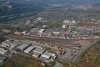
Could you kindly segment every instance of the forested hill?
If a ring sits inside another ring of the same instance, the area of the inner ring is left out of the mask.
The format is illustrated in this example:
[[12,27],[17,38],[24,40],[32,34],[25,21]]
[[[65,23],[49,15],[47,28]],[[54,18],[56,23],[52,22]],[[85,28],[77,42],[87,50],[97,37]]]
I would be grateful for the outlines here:
[[36,4],[23,4],[10,2],[0,2],[0,16],[5,15],[10,15],[24,13],[29,12],[40,11],[44,9],[43,7],[46,5],[42,4],[38,4],[40,5]]

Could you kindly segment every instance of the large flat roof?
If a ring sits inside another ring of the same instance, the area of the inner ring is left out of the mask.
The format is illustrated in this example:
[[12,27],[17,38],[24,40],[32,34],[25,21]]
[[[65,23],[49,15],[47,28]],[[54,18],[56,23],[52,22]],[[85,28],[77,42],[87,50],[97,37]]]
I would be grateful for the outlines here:
[[41,29],[40,28],[39,33],[43,33],[45,30],[46,29]]
[[12,47],[18,46],[20,44],[18,43],[12,43],[11,46]]
[[8,50],[3,49],[5,48],[0,48],[0,54],[5,54]]
[[11,45],[12,43],[8,41],[4,41],[3,43],[2,41],[2,44],[6,44]]
[[42,53],[46,50],[40,48],[36,48],[33,52]]
[[26,47],[30,45],[30,43],[23,43],[23,44],[18,47],[18,48],[22,50]]
[[45,53],[41,55],[41,56],[49,59],[51,55],[46,52]]
[[23,52],[28,53],[36,47],[30,46],[32,47],[27,48],[27,49]]

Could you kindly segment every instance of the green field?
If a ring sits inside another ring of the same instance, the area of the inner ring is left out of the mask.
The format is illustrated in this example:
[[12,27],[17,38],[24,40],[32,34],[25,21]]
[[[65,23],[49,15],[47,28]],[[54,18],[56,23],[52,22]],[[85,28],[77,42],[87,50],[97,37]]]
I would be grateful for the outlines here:
[[31,58],[28,58],[28,57],[17,54],[15,55],[11,58],[11,59],[7,61],[1,66],[0,67],[45,67],[40,64],[40,61],[35,60]]

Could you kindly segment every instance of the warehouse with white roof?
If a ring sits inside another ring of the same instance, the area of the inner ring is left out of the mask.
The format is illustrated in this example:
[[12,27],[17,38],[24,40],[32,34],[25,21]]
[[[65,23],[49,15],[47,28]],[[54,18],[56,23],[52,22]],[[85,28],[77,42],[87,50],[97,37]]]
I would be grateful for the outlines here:
[[37,58],[41,56],[42,55],[38,53],[34,53],[32,56]]
[[8,41],[4,41],[3,43],[2,41],[2,46],[7,47],[9,47],[12,43]]
[[25,50],[33,44],[28,43],[24,43],[18,47],[20,49],[24,51]]
[[47,53],[45,53],[40,56],[46,59],[50,59],[51,56]]
[[5,48],[0,48],[0,54],[4,54],[3,55],[7,52],[9,51],[4,49]]
[[36,47],[31,46],[28,48],[23,52],[28,53],[29,53],[33,51],[35,48]]
[[43,33],[45,30],[46,29],[41,29],[40,28],[39,33]]
[[33,52],[37,53],[42,54],[46,51],[45,50],[40,48],[36,48],[36,50],[35,48]]
[[10,47],[12,48],[16,48],[21,44],[17,43],[12,43]]

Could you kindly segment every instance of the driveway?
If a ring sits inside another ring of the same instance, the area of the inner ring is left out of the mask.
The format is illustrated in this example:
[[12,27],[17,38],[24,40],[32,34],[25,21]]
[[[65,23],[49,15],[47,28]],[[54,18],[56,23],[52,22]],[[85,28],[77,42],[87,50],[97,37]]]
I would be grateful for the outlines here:
[[56,63],[53,67],[63,67],[63,65],[57,62]]

